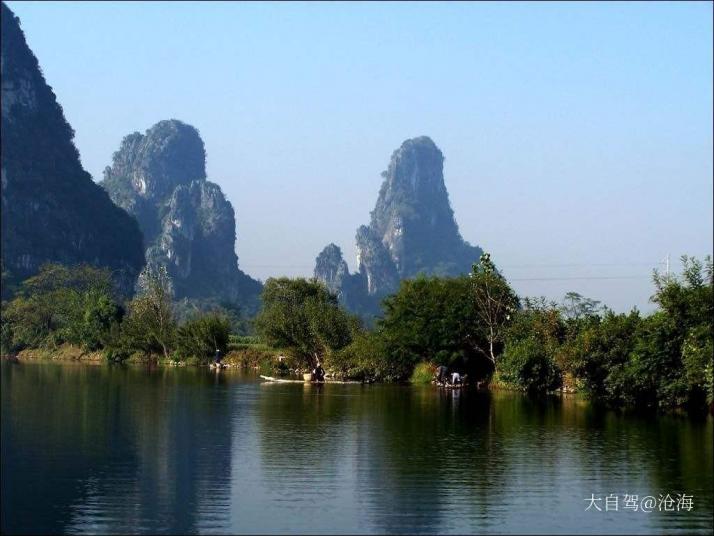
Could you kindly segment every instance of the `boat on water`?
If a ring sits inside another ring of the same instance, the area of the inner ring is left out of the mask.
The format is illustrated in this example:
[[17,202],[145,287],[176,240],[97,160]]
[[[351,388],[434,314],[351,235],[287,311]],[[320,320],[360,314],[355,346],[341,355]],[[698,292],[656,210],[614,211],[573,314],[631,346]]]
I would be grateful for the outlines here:
[[445,389],[460,389],[468,386],[466,383],[460,383],[454,384],[443,382],[434,381],[431,383],[435,385],[438,387]]
[[332,383],[337,384],[360,384],[363,382],[357,381],[350,381],[330,380],[318,381],[305,379],[301,380],[297,379],[279,378],[264,375],[260,375],[260,377],[268,382],[285,383],[299,383],[303,384],[307,383],[316,384]]
[[289,383],[311,383],[313,382],[302,380],[294,379],[278,378],[264,375],[260,375],[260,378],[270,382]]

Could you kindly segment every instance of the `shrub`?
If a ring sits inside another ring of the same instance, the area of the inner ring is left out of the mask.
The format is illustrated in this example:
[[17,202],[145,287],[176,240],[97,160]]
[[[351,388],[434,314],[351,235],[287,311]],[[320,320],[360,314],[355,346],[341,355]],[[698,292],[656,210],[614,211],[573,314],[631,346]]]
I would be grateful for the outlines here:
[[215,354],[216,348],[225,353],[229,340],[231,321],[226,316],[218,313],[210,313],[205,315],[192,318],[178,328],[177,337],[177,353],[183,358],[195,357],[203,361],[209,360]]
[[377,333],[360,332],[355,334],[352,343],[346,347],[327,356],[325,361],[327,370],[339,377],[371,381],[398,381],[408,377],[412,369],[412,365],[392,358],[385,352],[383,341]]
[[562,380],[562,375],[552,356],[547,352],[546,347],[541,341],[534,337],[529,338],[515,342],[506,346],[504,353],[497,364],[497,371],[499,379],[505,383],[532,393],[540,393],[554,390],[560,387]]
[[417,364],[410,378],[410,383],[415,384],[429,384],[433,380],[435,369],[434,365],[426,362],[422,362]]

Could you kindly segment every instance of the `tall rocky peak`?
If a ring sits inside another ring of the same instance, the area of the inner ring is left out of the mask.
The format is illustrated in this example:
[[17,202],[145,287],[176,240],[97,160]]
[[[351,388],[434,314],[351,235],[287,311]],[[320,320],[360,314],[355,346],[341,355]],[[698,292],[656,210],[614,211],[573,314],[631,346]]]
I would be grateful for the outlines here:
[[182,184],[188,184],[195,180],[206,180],[205,163],[205,150],[203,142],[197,130],[191,126],[176,120],[164,120],[151,127],[144,135],[136,132],[124,138],[118,151],[114,154],[112,167],[105,168],[105,177],[129,177],[133,190],[142,197],[148,199],[161,199],[171,194],[176,187]]
[[18,19],[3,2],[1,8],[2,140],[1,182],[2,186],[2,265],[11,282],[33,275],[47,261],[67,264],[88,263],[111,268],[126,291],[130,291],[144,263],[142,236],[136,221],[123,210],[113,204],[105,192],[82,167],[77,150],[73,142],[74,133],[67,121],[52,89],[45,81],[37,60],[27,44]]
[[480,254],[480,249],[471,246],[461,238],[451,207],[443,176],[443,154],[430,138],[423,136],[405,141],[392,155],[388,168],[383,174],[384,179],[375,208],[371,214],[370,227],[387,249],[400,278],[411,277],[421,272],[429,274],[454,275],[467,271]]
[[125,137],[113,158],[112,166],[105,169],[103,185],[114,202],[136,216],[146,239],[146,255],[149,266],[166,266],[177,298],[204,299],[236,303],[251,311],[255,309],[261,284],[240,271],[235,251],[236,229],[234,209],[217,184],[206,180],[204,144],[197,129],[178,120],[165,120],[151,127],[143,134],[136,132]]
[[[349,281],[352,287],[358,285],[364,310],[375,311],[381,298],[397,289],[400,280],[422,273],[430,275],[456,275],[468,272],[473,262],[477,262],[482,250],[465,242],[461,236],[451,208],[443,174],[443,154],[430,138],[423,136],[407,140],[392,155],[387,170],[382,173],[384,179],[369,225],[359,227],[356,236],[358,274],[329,279],[327,270],[315,268],[315,276],[339,294],[339,283]],[[353,287],[352,296],[354,302],[357,294]],[[327,247],[317,261],[331,248]],[[346,271],[346,264],[341,273]]]
[[337,293],[340,291],[344,277],[349,274],[348,265],[344,260],[341,249],[333,243],[329,243],[317,257],[314,273],[315,277],[324,282],[331,291]]
[[314,274],[315,278],[325,283],[329,290],[337,295],[340,301],[352,311],[368,314],[375,312],[370,309],[371,304],[365,302],[365,277],[359,273],[350,275],[348,266],[343,257],[341,249],[333,243],[323,249],[316,259]]

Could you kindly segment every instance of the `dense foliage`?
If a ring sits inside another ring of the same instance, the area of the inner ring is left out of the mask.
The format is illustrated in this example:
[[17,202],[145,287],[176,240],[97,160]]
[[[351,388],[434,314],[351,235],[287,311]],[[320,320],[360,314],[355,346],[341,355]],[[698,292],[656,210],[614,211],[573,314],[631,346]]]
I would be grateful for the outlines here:
[[357,324],[356,320],[339,307],[336,296],[330,292],[323,284],[301,278],[291,279],[283,277],[267,279],[262,296],[263,307],[255,322],[257,331],[262,338],[271,345],[292,349],[299,360],[307,367],[312,367],[332,352],[342,349],[352,341],[352,333]]
[[227,349],[231,330],[231,322],[228,317],[219,313],[211,313],[204,315],[198,315],[190,319],[177,329],[177,351],[179,356],[183,358],[194,357],[204,360],[208,360],[214,355],[216,350],[225,353]]
[[712,290],[712,261],[709,256],[704,262],[684,256],[682,276],[663,276],[655,271],[654,278],[656,292],[652,299],[659,307],[653,314],[642,317],[636,309],[627,314],[617,314],[607,309],[599,310],[598,303],[573,293],[568,294],[564,305],[527,302],[507,332],[504,353],[496,367],[498,380],[524,389],[543,391],[552,389],[565,380],[595,398],[616,406],[630,406],[652,408],[674,407],[701,408],[714,401],[713,342],[714,296]]
[[196,311],[182,322],[177,323],[169,278],[163,268],[145,270],[140,279],[141,291],[131,300],[124,304],[109,270],[83,265],[71,267],[49,264],[42,267],[39,274],[24,281],[20,286],[14,299],[3,303],[0,329],[3,354],[11,354],[26,349],[57,349],[60,345],[69,344],[86,351],[102,351],[109,361],[122,361],[137,353],[148,359],[156,356],[181,359],[192,358],[204,362],[214,355],[216,348],[226,352],[233,319],[219,309],[206,313]]
[[69,343],[91,350],[99,349],[106,341],[113,326],[119,322],[123,315],[123,309],[117,302],[117,295],[109,270],[83,265],[73,268],[49,264],[43,266],[38,274],[21,283],[17,296],[2,308],[2,353],[11,353],[25,348],[48,347]]
[[407,379],[416,365],[425,361],[452,366],[464,367],[476,359],[476,342],[482,338],[476,319],[471,293],[471,280],[466,276],[452,278],[422,277],[402,281],[398,292],[386,298],[383,302],[384,316],[377,322],[376,335],[380,340],[382,349],[389,357],[390,371],[389,376],[401,379]]

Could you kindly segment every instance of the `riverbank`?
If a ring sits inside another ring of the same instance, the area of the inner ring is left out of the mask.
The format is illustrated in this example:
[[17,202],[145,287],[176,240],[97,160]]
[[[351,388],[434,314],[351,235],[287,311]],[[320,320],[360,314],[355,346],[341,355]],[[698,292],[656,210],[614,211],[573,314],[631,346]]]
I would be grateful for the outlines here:
[[[273,349],[260,343],[231,343],[232,348],[221,361],[226,368],[253,370],[262,375],[272,377],[279,376],[283,377],[298,376],[305,371],[297,367],[285,351]],[[19,362],[28,361],[77,362],[97,364],[110,363],[102,351],[89,351],[70,344],[64,344],[53,348],[30,348],[22,350],[15,355],[2,355],[3,359],[17,360]],[[126,364],[174,367],[209,367],[212,361],[200,360],[196,358],[174,359],[155,354],[148,355],[136,353],[122,362]],[[471,386],[493,390],[523,392],[521,388],[500,380],[496,374],[490,382],[485,380],[476,382]],[[574,394],[580,391],[574,386],[566,383],[560,388],[551,392],[554,394]],[[336,374],[327,369],[327,377],[337,381],[348,381],[357,382],[356,378]],[[429,381],[423,382],[410,381],[409,384],[431,384],[431,375]]]
[[[285,360],[286,364],[290,360],[282,351],[269,348],[259,344],[240,344],[225,355],[221,362],[229,368],[255,369],[260,371],[271,372],[278,368],[279,364]],[[110,363],[104,351],[89,351],[78,346],[67,344],[63,344],[53,348],[26,348],[14,354],[1,355],[3,359],[22,361],[48,361],[96,363]],[[193,357],[184,359],[168,358],[159,354],[144,354],[137,352],[121,362],[128,364],[136,364],[168,366],[210,366],[210,360],[203,360]]]

